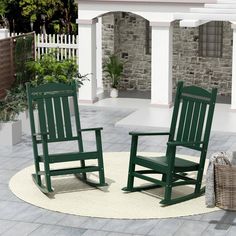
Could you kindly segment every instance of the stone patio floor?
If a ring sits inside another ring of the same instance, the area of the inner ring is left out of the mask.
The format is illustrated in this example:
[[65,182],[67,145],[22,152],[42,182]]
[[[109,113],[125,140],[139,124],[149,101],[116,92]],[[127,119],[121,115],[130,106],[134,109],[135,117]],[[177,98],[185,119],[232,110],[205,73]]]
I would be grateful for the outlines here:
[[[165,219],[135,220],[107,219],[77,216],[50,211],[36,207],[24,202],[13,195],[9,189],[8,184],[11,177],[17,172],[25,167],[33,164],[33,158],[31,141],[30,136],[24,135],[21,143],[11,148],[0,147],[0,235],[9,236],[13,235],[18,236],[28,235],[32,236],[41,235],[46,235],[50,236],[54,235],[61,236],[73,235],[94,236],[128,236],[143,235],[156,236],[181,235],[185,236],[198,235],[236,235],[236,212],[220,210],[212,213],[192,216]],[[104,128],[102,135],[104,152],[116,151],[115,152],[129,151],[130,145],[130,139],[128,132],[131,130],[126,127],[115,127],[115,123],[133,112],[135,109],[127,108],[97,107],[95,106],[80,106],[82,128],[103,126]],[[219,151],[229,151],[236,150],[236,133],[216,133],[212,132],[208,153],[208,157],[213,153]],[[166,139],[158,137],[155,139],[149,137],[140,139],[140,151],[148,151],[165,152]],[[84,136],[85,150],[91,149],[95,143],[91,135]],[[195,155],[195,152],[180,149],[179,152],[189,155]],[[65,149],[71,148],[68,144]]]

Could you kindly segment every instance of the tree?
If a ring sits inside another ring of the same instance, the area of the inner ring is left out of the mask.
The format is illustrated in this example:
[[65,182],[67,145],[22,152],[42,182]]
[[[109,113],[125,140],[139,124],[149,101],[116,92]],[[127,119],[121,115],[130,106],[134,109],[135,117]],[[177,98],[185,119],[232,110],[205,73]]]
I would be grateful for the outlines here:
[[[1,25],[1,18],[3,19],[7,19],[9,23],[11,32],[28,32],[33,30],[37,33],[46,33],[46,31],[52,33],[69,33],[67,34],[77,33],[77,26],[75,22],[77,18],[77,5],[74,0],[0,0],[0,27]],[[2,24],[4,23],[2,20]]]
[[22,9],[22,15],[26,17],[30,20],[31,28],[32,31],[34,27],[34,23],[37,21],[38,22],[41,29],[40,31],[43,33],[46,33],[46,25],[45,27],[46,22],[51,20],[54,14],[57,10],[61,8],[62,4],[61,0],[19,0],[19,4]]
[[12,32],[16,32],[20,33],[25,32],[29,32],[30,30],[30,20],[23,16],[21,12],[22,10],[19,4],[19,0],[6,0],[7,4],[6,5],[6,18],[8,19],[10,26],[10,31]]
[[58,9],[53,18],[53,20],[50,25],[53,29],[55,32],[60,33],[73,34],[77,32],[77,24],[74,22],[76,22],[77,14],[78,10],[77,5],[74,0],[62,0],[62,3],[60,9]]
[[3,27],[8,27],[9,25],[7,20],[5,16],[7,4],[7,1],[5,0],[0,0],[0,28],[2,24]]

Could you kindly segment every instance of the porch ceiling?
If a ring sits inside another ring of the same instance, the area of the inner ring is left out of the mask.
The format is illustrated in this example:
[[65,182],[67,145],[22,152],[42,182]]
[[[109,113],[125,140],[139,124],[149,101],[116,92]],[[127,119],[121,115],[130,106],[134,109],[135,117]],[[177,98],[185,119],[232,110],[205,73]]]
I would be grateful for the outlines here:
[[169,3],[217,3],[217,0],[79,0],[79,2],[109,2],[113,3],[111,2],[140,2],[149,3],[147,2],[152,3],[162,3],[160,2],[164,3],[168,2]]
[[236,0],[218,0],[217,3],[213,4],[204,4],[204,6],[200,8],[190,8],[190,12],[188,13],[176,13],[175,16],[176,19],[182,19],[180,22],[180,26],[183,27],[196,27],[209,21],[226,21],[235,22],[236,20]]

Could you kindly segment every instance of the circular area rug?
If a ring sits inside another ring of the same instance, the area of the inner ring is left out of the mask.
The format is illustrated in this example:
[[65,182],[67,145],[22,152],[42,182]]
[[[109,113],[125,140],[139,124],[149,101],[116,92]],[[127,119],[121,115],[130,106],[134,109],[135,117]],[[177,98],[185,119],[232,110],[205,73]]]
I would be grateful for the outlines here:
[[[46,195],[41,192],[34,183],[30,175],[34,172],[34,166],[27,167],[13,176],[9,184],[11,191],[19,198],[27,202],[40,207],[55,211],[83,216],[110,218],[131,219],[163,218],[184,216],[211,212],[219,209],[217,208],[207,208],[205,205],[205,196],[170,206],[163,207],[159,203],[164,192],[162,188],[139,192],[127,193],[120,190],[126,186],[129,158],[129,153],[120,152],[112,153],[104,153],[104,160],[106,181],[109,186],[100,188],[94,188],[80,181],[72,175],[52,177],[52,185],[55,189],[54,193],[50,195]],[[184,187],[176,187],[173,192],[177,196],[183,193],[192,192],[193,188],[189,185]],[[142,155],[156,156],[161,154],[155,153],[139,153]],[[98,176],[95,174],[89,174],[89,178],[95,180]],[[195,157],[185,156],[180,156],[194,161]],[[138,180],[134,184],[144,184],[143,180]],[[59,168],[57,163],[56,168]]]

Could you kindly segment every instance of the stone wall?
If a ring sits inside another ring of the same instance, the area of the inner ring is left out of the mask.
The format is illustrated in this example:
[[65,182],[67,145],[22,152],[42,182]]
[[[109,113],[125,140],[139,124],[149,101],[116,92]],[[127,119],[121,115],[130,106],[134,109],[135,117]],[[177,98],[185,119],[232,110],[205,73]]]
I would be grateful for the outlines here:
[[174,26],[173,35],[173,82],[174,88],[177,81],[182,80],[186,82],[188,85],[195,84],[205,88],[214,87],[218,87],[218,93],[226,96],[231,94],[232,61],[232,32],[231,28],[230,23],[226,22],[223,23],[223,50],[221,58],[205,57],[198,57],[198,48],[199,28],[180,28],[178,20],[172,25]]
[[[178,20],[173,23],[173,89],[175,90],[177,80],[184,80],[188,85],[195,84],[206,88],[213,87],[217,87],[220,95],[231,95],[232,58],[232,31],[229,22],[224,22],[223,29],[223,51],[222,58],[200,57],[198,55],[198,48],[199,28],[180,28]],[[128,90],[135,89],[143,91],[147,91],[151,90],[151,55],[147,53],[146,49],[147,43],[147,33],[146,20],[139,16],[129,13],[111,13],[103,17],[103,53],[104,61],[107,56],[115,52],[119,55],[122,60],[126,61],[124,68],[124,76],[121,81],[120,89],[126,89]],[[105,88],[107,86],[107,80],[104,79]]]

